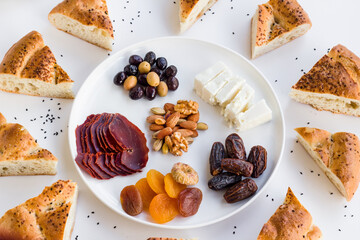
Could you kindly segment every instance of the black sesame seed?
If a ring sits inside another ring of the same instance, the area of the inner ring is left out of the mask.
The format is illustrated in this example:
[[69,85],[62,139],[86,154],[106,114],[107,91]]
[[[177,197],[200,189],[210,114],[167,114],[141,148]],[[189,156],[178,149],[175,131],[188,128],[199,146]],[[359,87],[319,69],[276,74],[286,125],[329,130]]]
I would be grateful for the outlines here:
[[112,227],[115,229],[117,226]]
[[99,225],[99,222],[97,222],[97,225]]
[[330,192],[330,195],[333,195],[333,192]]
[[293,153],[293,150],[291,150],[290,153]]
[[89,215],[86,217],[89,218],[91,216]]
[[94,214],[96,212],[92,211],[91,214]]
[[235,234],[235,231],[233,231],[233,234]]
[[272,198],[272,201],[274,201],[274,198]]
[[26,110],[27,111],[28,111],[27,107]]
[[300,174],[302,175],[303,174],[300,170]]

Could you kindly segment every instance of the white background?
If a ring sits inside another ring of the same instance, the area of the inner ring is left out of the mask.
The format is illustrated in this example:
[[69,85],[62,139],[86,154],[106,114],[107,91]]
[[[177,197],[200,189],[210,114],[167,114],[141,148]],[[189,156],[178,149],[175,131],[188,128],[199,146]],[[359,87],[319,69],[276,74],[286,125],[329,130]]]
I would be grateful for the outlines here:
[[[308,106],[294,102],[288,96],[291,86],[321,58],[332,46],[341,43],[360,55],[360,36],[356,27],[360,2],[353,0],[336,1],[332,0],[300,0],[313,22],[313,28],[304,36],[274,51],[252,61],[265,75],[279,97],[286,121],[286,144],[281,166],[269,186],[247,209],[224,221],[207,227],[185,230],[168,230],[146,226],[129,220],[113,212],[99,201],[87,188],[76,172],[71,157],[67,140],[67,124],[73,100],[63,100],[32,97],[0,92],[0,110],[10,122],[17,122],[25,126],[38,141],[40,145],[52,151],[59,159],[58,172],[57,176],[4,177],[0,178],[0,216],[9,209],[40,193],[44,187],[60,179],[72,179],[80,184],[80,192],[75,227],[71,239],[146,239],[150,236],[177,237],[207,239],[256,239],[262,226],[274,212],[284,199],[287,187],[291,187],[296,195],[313,216],[314,222],[322,229],[325,239],[349,239],[360,234],[360,193],[356,194],[351,202],[347,202],[330,182],[300,145],[296,142],[294,128],[304,126],[323,128],[331,132],[348,131],[360,135],[359,118],[316,111]],[[0,59],[12,45],[31,30],[37,30],[42,34],[45,42],[52,49],[58,62],[68,73],[75,82],[74,87],[75,94],[92,70],[101,62],[108,57],[108,52],[55,29],[47,20],[47,14],[60,1],[20,0],[1,0],[0,5]],[[156,37],[178,35],[178,0],[108,0],[109,13],[115,30],[115,39],[114,52],[134,43]],[[257,5],[264,1],[221,0],[188,31],[183,35],[216,43],[226,46],[249,58],[250,54],[250,21]],[[50,113],[56,118],[53,123],[41,121],[39,117]],[[278,136],[273,136],[275,142]]]

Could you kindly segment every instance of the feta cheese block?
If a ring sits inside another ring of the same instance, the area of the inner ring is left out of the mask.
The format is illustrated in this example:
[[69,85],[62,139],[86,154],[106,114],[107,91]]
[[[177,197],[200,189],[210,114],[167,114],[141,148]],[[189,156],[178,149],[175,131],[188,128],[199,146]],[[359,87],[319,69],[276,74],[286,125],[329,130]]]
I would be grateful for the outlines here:
[[254,96],[254,89],[249,86],[249,85],[245,83],[244,85],[231,102],[224,108],[222,112],[227,121],[232,122],[234,121],[238,114],[246,110],[249,105],[251,105],[251,102]]
[[228,70],[227,66],[223,63],[221,62],[217,62],[212,66],[203,71],[195,76],[194,87],[194,89],[197,95],[201,97],[202,90],[205,85],[212,80],[221,73]]
[[212,105],[216,105],[215,95],[216,97],[216,95],[224,86],[229,81],[232,76],[232,73],[229,71],[224,71],[221,73],[212,80],[205,85],[202,90],[201,98],[205,101]]
[[216,102],[222,107],[226,107],[227,104],[231,102],[244,84],[245,82],[245,80],[237,76],[235,76],[229,80],[222,89],[219,90],[215,97]]
[[252,128],[267,122],[271,120],[272,118],[272,112],[271,110],[266,103],[264,99],[263,99],[258,102],[250,107],[249,109],[244,112],[239,113],[234,120],[234,124],[236,129],[240,131],[243,131]]

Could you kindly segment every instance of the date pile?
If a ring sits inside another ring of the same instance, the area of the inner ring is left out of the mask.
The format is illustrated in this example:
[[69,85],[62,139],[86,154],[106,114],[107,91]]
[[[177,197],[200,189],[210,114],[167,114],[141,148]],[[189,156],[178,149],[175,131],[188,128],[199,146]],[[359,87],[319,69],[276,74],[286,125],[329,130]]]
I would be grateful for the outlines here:
[[179,100],[176,105],[170,103],[166,103],[163,108],[157,107],[151,108],[152,115],[148,116],[146,120],[149,124],[149,129],[154,132],[153,137],[154,141],[153,146],[153,151],[160,151],[164,154],[170,153],[176,156],[182,156],[183,152],[187,152],[189,145],[194,141],[192,140],[198,136],[198,130],[207,130],[209,126],[205,123],[199,122],[200,114],[198,108],[200,107],[196,101]]
[[[258,188],[254,180],[248,177],[257,178],[265,171],[267,162],[267,150],[260,145],[252,147],[247,158],[243,141],[239,135],[234,133],[226,137],[225,146],[220,142],[215,142],[212,147],[209,158],[210,168],[210,172],[213,177],[208,182],[208,187],[213,190],[219,191],[217,190],[227,189],[224,195],[224,199],[229,203],[234,203],[250,197],[256,192]],[[242,180],[242,176],[247,178]]]
[[197,184],[199,179],[197,172],[190,166],[186,164],[178,162],[172,168],[171,173],[167,173],[165,176],[160,172],[154,169],[148,170],[146,177],[141,179],[134,185],[127,186],[121,191],[120,198],[121,204],[124,211],[131,216],[135,216],[139,214],[144,210],[149,211],[151,217],[158,223],[165,223],[170,221],[178,215],[185,217],[193,216],[197,213],[202,201],[202,191],[198,188],[188,186]]
[[153,100],[158,95],[162,97],[166,96],[168,94],[168,90],[174,91],[179,87],[179,82],[176,76],[177,72],[177,68],[173,65],[168,66],[166,58],[162,57],[157,58],[154,52],[150,51],[145,55],[144,59],[138,55],[133,55],[129,57],[129,64],[125,66],[123,70],[116,74],[113,80],[114,84],[119,86],[123,85],[124,89],[129,91],[129,97],[134,100],[144,97],[149,100]]

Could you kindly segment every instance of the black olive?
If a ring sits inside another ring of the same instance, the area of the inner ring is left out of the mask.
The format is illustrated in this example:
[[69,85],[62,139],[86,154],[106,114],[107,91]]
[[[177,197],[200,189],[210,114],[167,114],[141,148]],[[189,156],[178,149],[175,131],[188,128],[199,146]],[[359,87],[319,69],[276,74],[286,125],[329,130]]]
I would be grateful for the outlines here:
[[166,68],[165,73],[166,76],[169,77],[175,77],[177,73],[177,69],[174,65],[170,65],[170,66]]
[[168,79],[167,77],[166,83],[168,87],[168,89],[174,91],[178,88],[179,84],[179,82],[177,78],[175,77],[169,77]]
[[162,74],[163,76],[163,71],[156,67],[153,67],[150,71],[150,72],[154,72],[158,74],[157,75],[161,78]]
[[123,84],[123,83],[127,77],[126,73],[122,71],[118,73],[117,73],[114,78],[113,80],[114,84],[119,86]]
[[144,60],[148,62],[151,66],[154,65],[156,58],[156,56],[154,52],[150,51],[151,52],[148,52],[145,56]]
[[145,89],[145,95],[148,100],[153,100],[156,96],[156,88],[151,86],[147,86]]
[[132,55],[131,57],[130,55],[129,61],[130,65],[133,65],[138,66],[142,61],[143,63],[143,60],[141,56],[137,55]]
[[147,74],[140,74],[137,79],[139,84],[141,84],[143,86],[148,86],[147,79]]
[[129,76],[133,75],[137,75],[138,71],[137,67],[134,65],[126,65],[124,68],[125,73]]
[[167,62],[166,58],[162,57],[160,57],[156,59],[156,66],[161,70],[162,70],[166,69],[167,65]]
[[136,86],[132,88],[129,92],[129,95],[131,99],[136,100],[137,100],[143,97],[144,95],[144,91],[142,86],[138,85],[136,85]]

